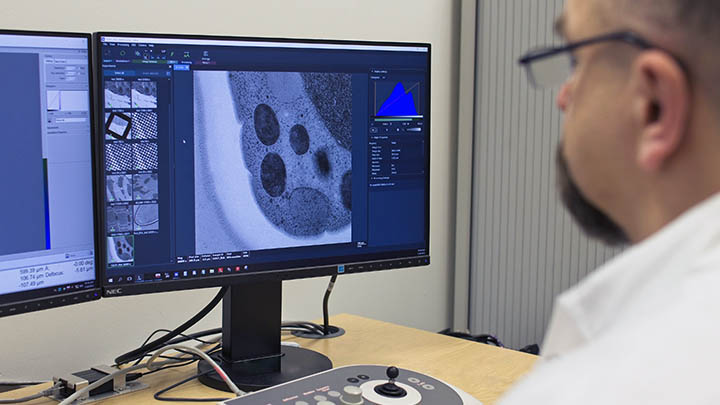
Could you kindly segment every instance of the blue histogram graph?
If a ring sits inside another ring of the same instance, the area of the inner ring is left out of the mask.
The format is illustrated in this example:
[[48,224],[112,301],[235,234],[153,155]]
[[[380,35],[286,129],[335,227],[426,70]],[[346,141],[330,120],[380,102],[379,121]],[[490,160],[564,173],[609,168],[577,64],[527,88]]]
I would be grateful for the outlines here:
[[377,110],[376,116],[419,116],[415,94],[419,88],[420,83],[418,81],[406,89],[402,82],[396,82],[390,95],[385,99]]

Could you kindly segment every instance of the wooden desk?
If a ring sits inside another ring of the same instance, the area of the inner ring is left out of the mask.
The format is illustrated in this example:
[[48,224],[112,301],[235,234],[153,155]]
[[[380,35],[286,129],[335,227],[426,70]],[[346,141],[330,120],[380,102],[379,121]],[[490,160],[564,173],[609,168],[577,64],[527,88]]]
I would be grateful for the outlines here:
[[[479,399],[486,405],[493,404],[508,387],[530,369],[537,357],[532,355],[455,338],[351,315],[343,314],[331,318],[331,323],[346,329],[346,334],[337,338],[325,340],[307,340],[288,335],[282,339],[297,342],[303,347],[323,353],[333,361],[334,366],[361,364],[393,365],[425,373],[457,386]],[[159,403],[152,398],[155,392],[195,373],[195,365],[163,371],[146,377],[141,380],[152,386],[148,389],[102,402],[108,405],[125,403],[142,404]],[[169,396],[188,397],[228,397],[226,393],[206,387],[195,380],[168,393]],[[16,398],[32,394],[50,386],[49,383],[0,394],[0,398]],[[56,402],[44,398],[26,403],[31,405],[46,404],[56,404]]]

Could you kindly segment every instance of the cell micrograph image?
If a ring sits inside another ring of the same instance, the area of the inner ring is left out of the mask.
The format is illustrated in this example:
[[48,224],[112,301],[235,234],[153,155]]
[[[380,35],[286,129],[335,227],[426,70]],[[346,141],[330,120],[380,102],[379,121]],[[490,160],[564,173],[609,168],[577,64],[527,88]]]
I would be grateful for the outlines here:
[[133,139],[157,139],[158,133],[157,116],[157,112],[137,112],[132,115],[132,135]]
[[157,108],[157,84],[153,81],[132,81],[132,108]]
[[107,171],[122,171],[131,170],[133,166],[133,150],[132,145],[124,143],[105,144],[105,166]]
[[112,206],[108,206],[106,210],[106,217],[107,231],[112,233],[119,232],[128,232],[133,230],[133,216],[132,207],[129,205],[116,205]]
[[131,201],[133,198],[133,180],[131,175],[110,175],[106,177],[106,197],[108,202],[127,201]]
[[107,238],[107,254],[108,264],[129,263],[134,261],[134,235],[124,235],[122,236],[111,236]]
[[158,204],[136,204],[134,207],[134,231],[153,231],[159,229],[159,223]]
[[132,144],[133,156],[133,169],[138,170],[155,170],[158,166],[158,155],[157,144],[153,143]]
[[158,191],[158,173],[151,173],[149,174],[137,174],[133,176],[133,180],[132,187],[133,197],[135,201],[148,200],[156,200],[159,198]]
[[118,108],[131,108],[131,83],[127,81],[106,81],[105,84],[104,94],[105,98],[105,108],[117,109]]
[[105,137],[109,140],[126,140],[132,138],[131,131],[132,113],[114,113],[105,113]]
[[350,74],[328,73],[229,71],[195,71],[194,77],[196,253],[203,253],[351,242],[351,162],[352,85]]

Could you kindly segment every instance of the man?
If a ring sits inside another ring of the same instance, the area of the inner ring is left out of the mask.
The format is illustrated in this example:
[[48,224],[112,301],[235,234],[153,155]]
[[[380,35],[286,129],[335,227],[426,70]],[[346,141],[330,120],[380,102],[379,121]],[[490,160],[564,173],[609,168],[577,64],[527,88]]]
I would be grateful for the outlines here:
[[[501,404],[720,404],[720,254],[720,32],[720,2],[713,0],[568,0],[556,26],[568,45],[530,53],[521,60],[536,85],[548,85],[559,78],[562,83],[557,102],[564,113],[563,140],[559,150],[558,164],[563,201],[585,230],[609,243],[630,242],[630,248],[558,298],[543,347],[543,357],[533,371],[507,394]],[[566,77],[558,76],[562,57],[571,66]]]

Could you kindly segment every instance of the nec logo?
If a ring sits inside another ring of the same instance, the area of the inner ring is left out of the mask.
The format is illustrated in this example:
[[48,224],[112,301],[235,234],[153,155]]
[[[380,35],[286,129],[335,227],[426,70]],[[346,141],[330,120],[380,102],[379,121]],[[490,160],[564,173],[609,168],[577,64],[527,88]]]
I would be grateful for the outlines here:
[[107,295],[121,295],[122,293],[122,288],[115,288],[113,289],[107,289],[106,292]]

